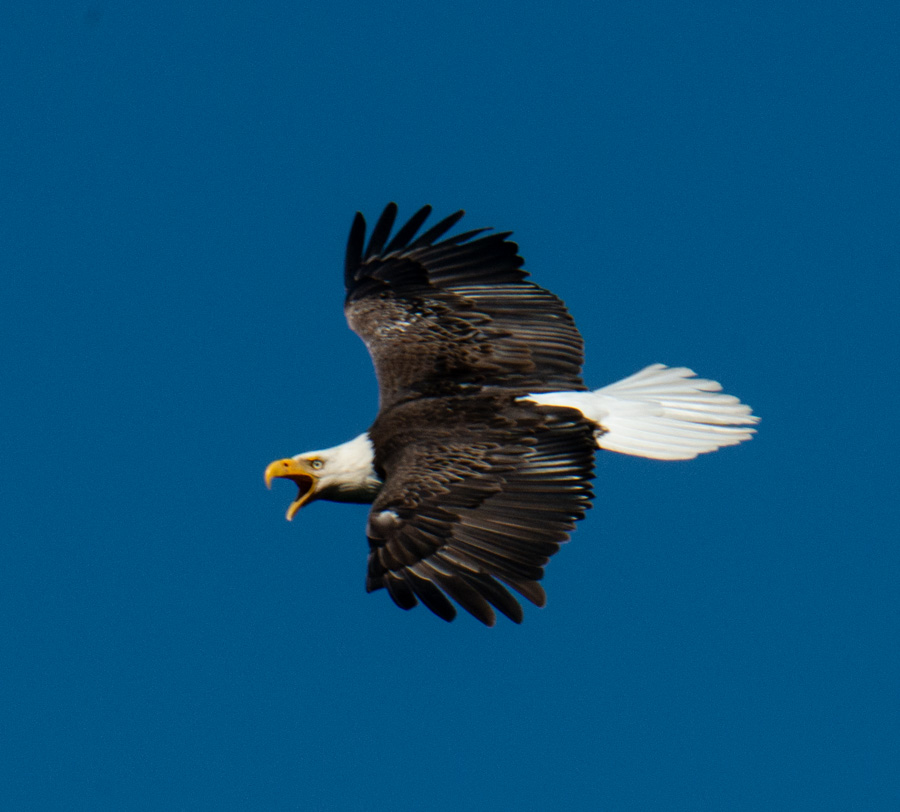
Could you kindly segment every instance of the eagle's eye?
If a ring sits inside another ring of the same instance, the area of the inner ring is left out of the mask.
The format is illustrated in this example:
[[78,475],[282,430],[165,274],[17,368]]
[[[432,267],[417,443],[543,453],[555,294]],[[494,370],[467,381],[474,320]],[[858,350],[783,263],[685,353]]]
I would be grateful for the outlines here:
[[324,464],[322,460],[318,458],[314,458],[309,461],[310,467],[314,469],[314,470],[318,470],[322,468]]

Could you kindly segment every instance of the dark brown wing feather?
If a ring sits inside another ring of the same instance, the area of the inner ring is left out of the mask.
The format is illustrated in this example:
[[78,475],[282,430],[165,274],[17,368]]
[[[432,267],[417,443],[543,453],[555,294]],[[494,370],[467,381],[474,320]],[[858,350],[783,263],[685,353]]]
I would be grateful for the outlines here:
[[485,386],[513,388],[528,392],[585,389],[580,376],[583,357],[583,342],[562,300],[527,280],[517,245],[504,233],[482,236],[484,229],[445,238],[464,213],[456,212],[415,238],[432,209],[424,206],[389,240],[397,212],[396,204],[389,204],[375,225],[369,243],[365,246],[366,221],[357,213],[347,245],[345,275],[347,294],[345,310],[350,326],[367,343],[379,382],[381,409],[420,396],[443,396],[475,391]]
[[372,508],[367,529],[370,547],[366,590],[386,588],[397,606],[408,610],[420,601],[446,621],[457,615],[451,599],[489,626],[495,623],[495,608],[517,623],[522,621],[522,608],[503,584],[540,606],[546,600],[540,584],[544,566],[590,505],[594,446],[592,429],[575,410],[518,403],[513,394],[496,391],[473,396],[426,399],[404,403],[380,414],[370,432],[376,451],[376,466],[385,483]]

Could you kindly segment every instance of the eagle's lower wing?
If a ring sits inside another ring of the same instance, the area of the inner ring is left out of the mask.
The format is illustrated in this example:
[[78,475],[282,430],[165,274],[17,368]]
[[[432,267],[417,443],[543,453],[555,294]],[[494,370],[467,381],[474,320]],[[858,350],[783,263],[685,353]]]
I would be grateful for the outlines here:
[[[573,410],[507,402],[506,408],[495,411],[496,402],[489,398],[462,399],[466,404],[431,402],[410,403],[380,417],[372,429],[376,444],[383,432],[387,437],[383,463],[385,483],[370,512],[367,530],[370,546],[366,590],[386,588],[397,605],[408,610],[420,601],[446,621],[457,615],[449,597],[487,625],[494,625],[494,607],[517,623],[522,621],[522,608],[502,584],[509,586],[539,606],[546,600],[540,583],[544,566],[590,505],[594,447],[592,428]],[[458,405],[462,409],[448,422],[438,422],[436,412],[443,408],[451,415]],[[473,408],[473,399],[483,411]]]
[[480,236],[480,230],[441,239],[463,214],[459,211],[416,238],[416,234],[431,210],[426,205],[387,243],[398,207],[391,203],[380,217],[365,247],[366,221],[357,213],[348,242],[345,270],[346,295],[345,312],[351,328],[363,339],[372,357],[379,383],[382,410],[412,397],[450,395],[486,385],[540,392],[584,389],[580,374],[583,357],[583,342],[562,300],[527,280],[517,246],[505,233]]

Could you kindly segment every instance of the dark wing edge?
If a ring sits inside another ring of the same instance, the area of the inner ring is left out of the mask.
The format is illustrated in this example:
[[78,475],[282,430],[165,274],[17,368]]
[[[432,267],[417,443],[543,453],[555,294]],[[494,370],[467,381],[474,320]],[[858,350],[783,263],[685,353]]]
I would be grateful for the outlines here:
[[[432,212],[431,205],[422,206],[397,232],[385,249],[385,244],[395,221],[398,210],[397,203],[391,202],[385,208],[378,220],[367,245],[365,247],[366,220],[361,212],[356,212],[348,240],[345,258],[345,285],[349,293],[353,285],[355,273],[364,262],[378,256],[415,248],[429,247],[455,225],[465,214],[464,210],[460,210],[445,218],[413,242],[413,238]],[[463,242],[488,229],[480,229],[456,236],[444,242],[458,243]]]
[[[538,607],[544,605],[547,597],[540,583],[546,564],[590,506],[594,458],[593,430],[577,411],[556,407],[533,407],[530,416],[520,419],[504,444],[483,442],[484,437],[462,437],[458,445],[426,441],[407,446],[396,470],[388,472],[384,488],[372,508],[367,529],[370,547],[366,589],[370,592],[384,587],[398,607],[409,610],[420,602],[447,622],[456,618],[454,602],[489,627],[496,622],[495,608],[517,624],[523,621],[522,607],[505,587],[510,587]],[[443,453],[447,466],[436,469],[434,460]],[[460,465],[469,467],[460,474]]]
[[[474,238],[492,229],[484,228],[471,230],[439,240],[465,215],[465,210],[459,210],[441,220],[417,238],[416,234],[433,211],[430,205],[423,206],[397,231],[390,243],[386,244],[398,212],[398,206],[392,202],[387,205],[374,226],[367,246],[365,240],[367,226],[363,213],[357,212],[353,220],[345,254],[344,277],[348,300],[356,299],[358,283],[372,277],[388,283],[392,281],[391,267],[383,268],[388,260],[403,257],[414,258],[419,265],[427,266],[428,273],[423,273],[422,281],[441,287],[477,280],[483,284],[520,281],[529,275],[520,267],[523,263],[516,244],[506,239],[512,232],[493,234],[473,242]],[[498,269],[496,259],[505,260]]]

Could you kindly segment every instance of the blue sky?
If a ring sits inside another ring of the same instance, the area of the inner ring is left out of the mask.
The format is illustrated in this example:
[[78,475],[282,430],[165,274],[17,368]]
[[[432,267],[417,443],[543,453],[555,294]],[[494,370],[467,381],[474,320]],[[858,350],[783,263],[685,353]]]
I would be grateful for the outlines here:
[[[898,534],[893,407],[897,398],[900,13],[894,3],[388,3],[384,4],[105,3],[5,4],[0,11],[0,74],[6,113],[0,121],[0,368],[2,372],[2,736],[0,804],[4,809],[429,810],[464,809],[896,809],[900,805],[898,675]],[[599,387],[653,362],[690,366],[751,404],[764,420],[753,442],[684,464],[598,456],[595,508],[547,569],[548,608],[527,608],[525,624],[486,629],[467,616],[448,626],[425,611],[399,612],[384,593],[364,594],[366,507],[317,504],[285,523],[290,485],[263,488],[262,471],[271,459],[344,441],[369,426],[377,398],[367,353],[343,322],[341,265],[345,236],[357,208],[373,219],[389,199],[407,215],[427,201],[441,214],[466,207],[465,226],[513,229],[534,279],[566,299],[587,341],[586,382]]]

